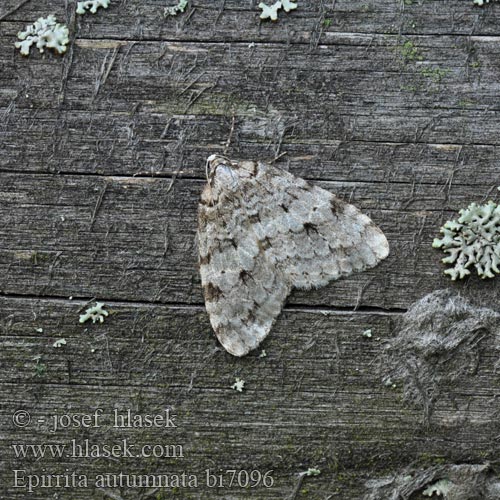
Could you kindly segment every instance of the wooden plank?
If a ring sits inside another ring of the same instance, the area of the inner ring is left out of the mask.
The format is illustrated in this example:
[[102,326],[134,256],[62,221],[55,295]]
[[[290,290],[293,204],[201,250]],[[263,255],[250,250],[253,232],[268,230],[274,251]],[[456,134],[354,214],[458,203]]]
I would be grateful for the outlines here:
[[[70,297],[98,297],[108,300],[157,301],[171,303],[201,303],[195,236],[197,221],[196,209],[203,182],[198,180],[153,178],[26,174],[3,174],[0,189],[0,271],[3,277],[1,289],[4,294],[15,294]],[[442,273],[446,267],[439,262],[443,255],[430,247],[433,239],[439,235],[439,227],[454,213],[472,200],[468,188],[453,184],[449,190],[439,186],[400,183],[320,182],[319,185],[354,203],[373,218],[385,231],[391,246],[391,257],[374,269],[340,280],[318,290],[294,292],[289,303],[344,307],[365,306],[387,308],[403,308],[430,291],[452,285]],[[497,280],[483,281],[473,277],[466,284],[489,304],[495,303],[500,284]],[[495,195],[490,185],[474,191],[475,200]]]
[[[35,57],[27,61],[14,52],[11,40],[2,39],[2,67],[0,100],[1,132],[4,148],[0,163],[2,170],[139,175],[173,175],[200,176],[207,153],[224,152],[234,117],[235,126],[228,155],[273,159],[278,152],[289,152],[291,170],[306,177],[341,180],[353,179],[407,181],[481,183],[499,177],[496,159],[499,140],[496,107],[499,42],[488,40],[477,41],[474,59],[467,62],[469,47],[463,38],[425,37],[415,42],[423,61],[403,62],[397,37],[370,37],[342,36],[334,46],[320,46],[314,57],[309,57],[301,48],[263,44],[250,49],[246,45],[208,44],[121,43],[78,42],[64,88],[60,82],[69,61]],[[437,71],[448,72],[435,82]],[[318,71],[321,75],[321,87],[317,82]]]
[[[376,365],[398,316],[378,313],[333,313],[329,311],[289,309],[282,314],[264,346],[268,356],[260,359],[259,352],[239,360],[218,349],[202,307],[179,307],[108,303],[112,313],[102,325],[80,325],[77,320],[82,301],[0,298],[0,317],[3,364],[15,368],[0,371],[3,400],[0,416],[3,422],[11,421],[12,414],[21,408],[31,412],[34,424],[1,436],[2,445],[10,451],[0,457],[3,485],[12,484],[12,469],[24,468],[31,472],[76,470],[89,476],[104,472],[146,474],[233,468],[274,470],[275,488],[248,491],[241,487],[217,491],[224,498],[285,498],[294,488],[298,473],[316,465],[323,474],[303,484],[313,498],[323,498],[336,492],[342,498],[361,498],[366,475],[384,475],[386,470],[445,456],[455,460],[493,460],[499,427],[489,421],[499,404],[492,396],[495,390],[494,355],[485,345],[479,374],[467,378],[467,386],[453,388],[438,403],[429,429],[421,424],[422,409],[402,405],[400,389],[386,388],[377,375]],[[134,445],[181,443],[185,451],[185,459],[130,458],[119,461],[65,458],[31,461],[14,458],[11,444],[41,441],[51,443],[83,442],[115,444],[125,437]],[[112,428],[110,415],[115,408],[149,415],[169,407],[177,417],[177,429],[136,428],[125,431]],[[69,428],[50,433],[51,416],[94,412],[97,407],[105,410],[101,428]],[[202,487],[194,491],[180,490],[181,498],[212,498],[214,492]],[[72,491],[72,499],[104,498],[97,490],[78,488]],[[246,380],[246,390],[240,394],[229,388],[237,376]],[[12,499],[25,498],[27,493],[11,488],[1,490]],[[53,341],[65,337],[66,347],[53,348]],[[35,355],[40,355],[45,370],[36,370]],[[371,327],[375,336],[367,340],[361,332]],[[124,498],[134,498],[134,490],[121,489]],[[427,440],[428,432],[439,432],[441,439]],[[37,490],[33,498],[46,498],[46,490]]]
[[[282,15],[280,23],[259,22],[260,11],[256,6],[258,2],[251,0],[197,0],[191,2],[193,13],[164,20],[163,11],[166,3],[159,3],[153,0],[144,0],[139,4],[129,2],[113,5],[106,11],[97,16],[84,16],[78,19],[78,36],[89,38],[121,38],[125,34],[129,37],[139,39],[158,39],[173,38],[183,40],[224,41],[281,41],[285,40],[291,43],[308,43],[317,38],[320,32],[325,36],[332,32],[386,33],[397,34],[401,33],[442,35],[447,34],[469,35],[474,34],[499,35],[500,10],[497,5],[486,8],[473,7],[472,0],[417,0],[405,4],[397,0],[320,0],[301,0],[299,9],[288,15]],[[30,2],[6,18],[20,22],[30,22],[38,17],[53,13],[61,19],[69,18],[74,7],[71,3],[59,2],[41,1]],[[0,12],[0,18],[18,4],[18,0],[6,0]]]
[[[241,500],[363,498],[366,480],[400,473],[408,465],[420,467],[444,463],[484,463],[498,458],[498,361],[493,337],[479,340],[477,371],[444,389],[427,426],[422,408],[402,402],[402,387],[390,388],[382,384],[383,354],[403,311],[415,300],[438,288],[451,287],[477,303],[498,309],[499,281],[474,278],[453,284],[443,275],[442,254],[430,247],[441,225],[471,201],[498,200],[499,171],[498,96],[500,37],[500,4],[474,7],[471,0],[300,0],[298,9],[274,23],[260,22],[256,0],[193,0],[187,14],[165,20],[161,14],[167,2],[148,0],[115,2],[95,16],[74,17],[74,2],[4,0],[0,8],[0,388],[2,392],[0,446],[0,498],[26,499],[26,490],[12,488],[14,467],[36,473],[80,472],[92,479],[97,473],[154,474],[188,471],[197,474],[202,484],[194,489],[148,489],[38,488],[29,498],[70,495],[72,500],[169,498]],[[283,153],[276,164],[353,202],[379,224],[390,239],[391,257],[376,268],[309,292],[294,292],[261,350],[239,360],[222,351],[212,333],[201,297],[195,240],[197,203],[205,175],[205,159],[210,153],[225,153],[232,157],[271,160]],[[184,458],[16,458],[12,444],[67,444],[73,439],[114,445],[126,437],[139,447],[150,444],[182,444]],[[37,53],[23,59],[14,47],[17,32],[38,17],[53,13],[71,26],[72,43],[65,57]],[[210,488],[203,484],[204,469],[274,470],[272,488]],[[178,429],[113,429],[108,418],[113,409],[153,414],[171,408],[179,422]],[[107,416],[99,429],[69,428],[52,432],[46,421],[53,415],[88,413],[100,407]],[[78,324],[79,311],[91,297],[104,300],[112,313],[102,325]],[[32,423],[16,428],[11,418],[20,408],[31,412]],[[301,473],[311,467],[321,468],[320,476],[305,479],[293,497]],[[247,381],[243,394],[230,389],[237,376]],[[64,337],[68,344],[56,349],[53,342]],[[370,327],[374,334],[370,340],[361,334]]]

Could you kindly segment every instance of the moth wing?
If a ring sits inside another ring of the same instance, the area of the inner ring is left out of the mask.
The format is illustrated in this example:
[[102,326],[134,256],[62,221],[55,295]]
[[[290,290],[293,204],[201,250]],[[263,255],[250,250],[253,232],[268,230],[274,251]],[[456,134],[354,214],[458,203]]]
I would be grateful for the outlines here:
[[[213,329],[224,348],[233,355],[242,356],[258,346],[268,334],[292,288],[320,287],[335,279],[375,266],[388,255],[389,249],[387,239],[368,217],[353,206],[340,200],[329,192],[279,169],[259,163],[250,176],[233,172],[238,178],[238,195],[225,196],[224,201],[213,204],[200,204],[199,215],[198,240],[200,259],[200,271],[206,306]],[[203,198],[210,199],[209,185]]]
[[331,281],[375,266],[389,255],[389,244],[383,232],[364,214],[354,206],[341,200],[328,191],[316,186],[311,185],[304,180],[274,167],[265,166],[267,173],[262,176],[262,182],[268,184],[274,194],[259,215],[261,220],[256,228],[261,237],[268,239],[267,260],[279,268],[291,287],[302,289],[324,286]]
[[253,223],[246,210],[239,210],[229,199],[221,206],[206,208],[200,205],[199,216],[198,243],[200,258],[200,272],[206,307],[212,327],[219,341],[228,352],[236,356],[243,356],[257,347],[269,333],[274,322],[281,311],[286,298],[291,290],[286,278],[281,272],[266,256],[266,249],[253,230]]
[[[242,356],[254,349],[266,338],[279,314],[290,291],[283,277],[280,277],[275,268],[263,260],[257,260],[251,275],[247,275],[243,278],[239,278],[231,287],[224,291],[217,287],[228,283],[227,277],[228,271],[218,279],[213,275],[208,278],[212,281],[204,286],[205,303],[211,324],[219,341],[228,352],[236,356]],[[214,270],[204,269],[203,274],[209,275]]]

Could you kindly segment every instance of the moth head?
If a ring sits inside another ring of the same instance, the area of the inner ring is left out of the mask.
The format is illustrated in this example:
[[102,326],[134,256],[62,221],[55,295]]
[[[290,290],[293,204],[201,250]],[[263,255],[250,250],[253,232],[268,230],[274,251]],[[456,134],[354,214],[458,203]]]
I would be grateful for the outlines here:
[[223,193],[228,194],[233,193],[239,190],[241,186],[241,182],[250,175],[248,168],[247,162],[237,162],[220,155],[212,155],[208,157],[206,165],[206,174],[207,180],[210,190],[210,196],[212,201],[217,201]]

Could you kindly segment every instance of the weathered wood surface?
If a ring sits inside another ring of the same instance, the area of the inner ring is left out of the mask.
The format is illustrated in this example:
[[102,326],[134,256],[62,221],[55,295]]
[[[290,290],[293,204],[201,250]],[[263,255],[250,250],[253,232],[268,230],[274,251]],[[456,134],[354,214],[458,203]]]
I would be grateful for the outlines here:
[[[377,374],[377,362],[400,314],[415,300],[435,289],[451,286],[483,304],[498,308],[500,282],[475,279],[452,285],[442,274],[441,254],[429,247],[441,224],[467,203],[498,197],[499,159],[500,4],[481,9],[464,0],[372,0],[300,1],[300,8],[275,24],[259,23],[255,1],[195,1],[186,16],[163,20],[163,2],[119,1],[97,15],[75,18],[73,2],[31,1],[5,17],[19,2],[7,0],[0,7],[0,311],[1,353],[1,498],[24,499],[27,491],[12,488],[13,469],[26,468],[32,473],[130,473],[201,472],[205,469],[274,469],[275,485],[271,488],[191,489],[157,492],[147,498],[284,499],[293,492],[300,472],[317,465],[323,474],[304,481],[296,498],[362,498],[365,481],[416,464],[482,462],[499,458],[499,382],[494,351],[483,345],[479,371],[439,401],[429,426],[422,424],[422,410],[402,403],[400,389],[385,388]],[[264,347],[269,356],[235,359],[218,349],[203,308],[196,261],[195,234],[197,201],[203,182],[205,157],[225,151],[232,157],[272,159],[286,152],[276,163],[357,204],[383,228],[391,244],[391,257],[377,268],[310,292],[294,292]],[[125,436],[138,445],[163,443],[184,445],[185,458],[15,460],[12,443],[66,443],[74,439],[113,444]],[[156,413],[169,406],[179,416],[177,430],[70,429],[52,433],[35,419],[56,414],[92,413],[97,408]],[[34,54],[26,60],[13,47],[17,32],[36,17],[53,13],[70,24],[75,40],[65,57]],[[103,325],[78,325],[79,309],[94,296],[114,310]],[[101,499],[110,494],[91,487],[65,490],[38,488],[29,498]],[[32,412],[33,424],[17,430],[10,419],[18,408]],[[147,493],[126,489],[112,491],[114,498],[146,498]],[[242,395],[230,388],[236,376],[247,380]],[[55,349],[52,343],[64,337],[68,345]],[[373,340],[361,336],[368,327],[374,330]]]

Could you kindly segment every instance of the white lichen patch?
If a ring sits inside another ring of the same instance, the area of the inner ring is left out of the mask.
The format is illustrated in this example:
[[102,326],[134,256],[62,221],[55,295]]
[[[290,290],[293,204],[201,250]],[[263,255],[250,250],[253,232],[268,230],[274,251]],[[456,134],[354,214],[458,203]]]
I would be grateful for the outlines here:
[[67,344],[67,343],[66,339],[62,338],[63,339],[59,339],[54,342],[53,345],[54,348],[60,348],[65,345]]
[[104,304],[97,302],[96,305],[91,307],[86,310],[84,314],[80,315],[79,322],[84,323],[90,319],[91,319],[93,323],[100,322],[98,323],[103,323],[105,318],[109,315],[109,312],[104,309]]
[[435,495],[438,496],[447,497],[449,493],[453,486],[453,483],[446,479],[443,479],[438,481],[432,485],[426,488],[422,493],[424,496],[428,496],[430,497]]
[[15,43],[16,48],[19,48],[22,55],[28,56],[33,44],[42,54],[46,48],[52,49],[59,54],[66,53],[66,46],[69,42],[69,31],[66,25],[58,23],[55,16],[51,15],[45,18],[41,17],[34,23],[26,27],[25,31],[20,31],[17,35],[20,41]]
[[264,20],[269,19],[272,21],[277,21],[278,17],[278,11],[282,9],[287,13],[297,8],[297,3],[295,3],[290,0],[280,0],[271,5],[268,5],[263,2],[259,3],[258,7],[262,10],[260,18]]
[[290,0],[281,0],[282,7],[287,13],[293,10],[297,9],[297,3],[295,3]]
[[362,498],[368,500],[394,499],[432,497],[438,500],[464,500],[468,499],[497,500],[500,482],[493,468],[487,464],[464,464],[456,465],[438,465],[423,470],[409,467],[385,477],[367,481],[365,485],[369,490]]
[[110,0],[88,0],[86,1],[81,1],[77,3],[77,7],[76,12],[77,14],[82,15],[88,12],[95,14],[99,8],[108,9],[110,2]]
[[441,229],[442,239],[435,238],[432,247],[441,249],[449,255],[441,262],[454,265],[451,269],[447,269],[444,273],[450,276],[452,280],[461,279],[470,274],[470,267],[475,268],[480,278],[492,278],[500,272],[500,206],[490,200],[487,204],[481,205],[473,203],[466,209],[459,210],[460,217],[456,220],[448,221]]
[[372,335],[372,330],[370,329],[368,329],[363,332],[363,336],[367,338],[372,338],[373,334]]
[[186,10],[188,4],[188,0],[179,0],[179,2],[175,5],[170,7],[166,7],[164,11],[164,16],[166,17],[179,15],[177,14],[182,13]]
[[490,1],[499,1],[497,0],[473,0],[473,3],[477,5],[482,6],[486,4],[490,3]]
[[321,474],[321,472],[319,469],[315,468],[309,468],[308,470],[303,473],[303,475],[310,477],[313,476],[317,476]]
[[279,10],[282,6],[281,1],[276,1],[273,5],[269,6],[262,2],[257,6],[262,10],[262,12],[259,18],[264,20],[269,19],[273,21],[277,21],[278,17],[278,12]]
[[235,383],[230,387],[233,389],[239,392],[243,392],[244,386],[245,386],[245,382],[244,380],[237,377],[235,380]]

